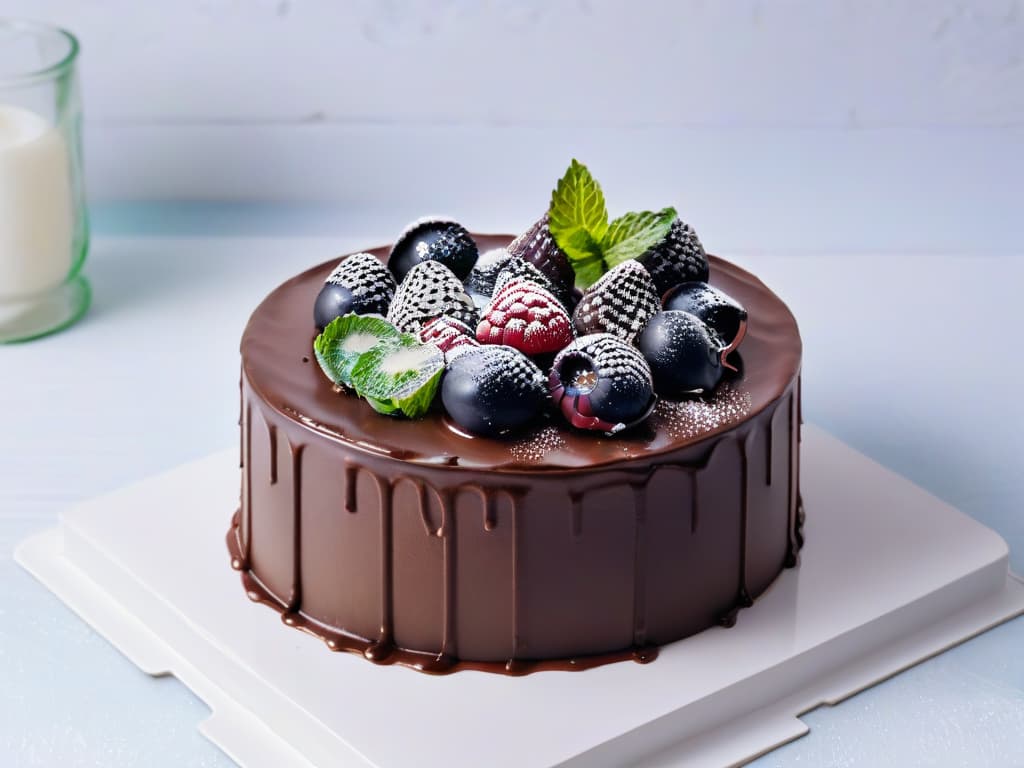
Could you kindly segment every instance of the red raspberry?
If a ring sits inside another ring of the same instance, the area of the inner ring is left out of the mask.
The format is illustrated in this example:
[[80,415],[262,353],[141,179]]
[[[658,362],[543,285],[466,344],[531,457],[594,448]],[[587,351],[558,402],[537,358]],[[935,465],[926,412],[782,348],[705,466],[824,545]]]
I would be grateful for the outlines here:
[[564,307],[548,290],[529,280],[513,279],[508,282],[492,299],[482,314],[482,319],[476,329],[476,339],[484,344],[503,344],[514,348],[528,355],[558,352],[573,340],[573,332],[571,320]]
[[473,336],[473,329],[461,321],[451,317],[442,315],[429,322],[421,328],[417,335],[422,342],[432,344],[440,348],[447,358],[453,350],[462,347],[476,347],[480,345]]

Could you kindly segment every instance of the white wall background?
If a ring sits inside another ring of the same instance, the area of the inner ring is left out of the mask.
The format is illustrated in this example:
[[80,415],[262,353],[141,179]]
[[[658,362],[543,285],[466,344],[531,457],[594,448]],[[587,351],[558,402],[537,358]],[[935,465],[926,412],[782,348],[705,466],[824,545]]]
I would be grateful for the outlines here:
[[863,200],[878,200],[881,213],[927,193],[939,220],[953,216],[967,199],[999,221],[1016,216],[1012,201],[1024,191],[1024,0],[734,0],[488,0],[166,0],[3,0],[0,13],[54,21],[81,37],[89,178],[93,199],[223,199],[367,201],[447,206],[473,197],[500,200],[546,190],[572,154],[591,164],[610,188],[632,197],[624,204],[662,204],[666,194],[737,211],[781,198],[793,205],[844,205],[851,188]]

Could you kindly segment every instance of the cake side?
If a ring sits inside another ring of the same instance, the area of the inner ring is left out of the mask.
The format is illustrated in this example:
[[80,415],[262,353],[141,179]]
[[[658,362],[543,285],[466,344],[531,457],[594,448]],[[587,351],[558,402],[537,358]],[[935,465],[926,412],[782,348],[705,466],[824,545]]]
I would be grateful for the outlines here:
[[526,672],[537,667],[574,669],[627,656],[651,657],[653,647],[685,637],[716,623],[732,623],[736,612],[762,593],[798,552],[798,494],[799,386],[796,380],[781,400],[728,433],[650,461],[609,469],[556,472],[516,478],[478,471],[413,465],[386,457],[359,454],[284,418],[258,401],[243,378],[243,486],[241,510],[229,536],[236,567],[245,573],[249,595],[279,607],[286,622],[323,637],[331,648],[361,652],[374,661],[403,663],[430,671],[446,671],[459,664]]

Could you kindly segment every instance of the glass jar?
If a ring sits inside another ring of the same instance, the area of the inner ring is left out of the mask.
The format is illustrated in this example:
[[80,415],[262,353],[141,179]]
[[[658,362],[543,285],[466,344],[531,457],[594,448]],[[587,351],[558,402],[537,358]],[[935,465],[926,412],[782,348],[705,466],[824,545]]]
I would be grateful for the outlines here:
[[76,69],[79,46],[75,37],[62,29],[31,22],[0,19],[0,342],[28,340],[69,326],[87,310],[90,299],[89,285],[80,273],[88,250],[89,236],[82,170],[81,131],[82,117]]

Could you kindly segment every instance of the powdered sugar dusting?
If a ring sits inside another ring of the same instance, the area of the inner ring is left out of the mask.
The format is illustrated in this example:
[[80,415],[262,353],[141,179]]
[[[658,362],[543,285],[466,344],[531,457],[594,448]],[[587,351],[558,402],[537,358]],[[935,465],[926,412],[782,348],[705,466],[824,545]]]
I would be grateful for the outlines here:
[[548,425],[518,440],[510,445],[510,453],[515,461],[519,463],[529,463],[542,461],[551,453],[564,447],[566,442],[558,427]]
[[573,322],[579,335],[606,331],[631,343],[661,306],[652,278],[644,267],[635,260],[629,259],[610,270],[585,292],[574,312]]
[[399,285],[386,317],[397,329],[411,333],[418,333],[422,327],[432,320],[442,315],[453,317],[474,329],[478,320],[478,313],[472,300],[465,292],[461,282],[448,267],[438,261],[424,261],[413,267]]
[[707,400],[699,399],[679,401],[659,400],[652,416],[653,425],[666,432],[674,439],[693,439],[717,429],[737,423],[748,416],[752,406],[752,398],[748,392],[726,383],[719,386],[713,397]]
[[458,224],[454,218],[448,216],[435,214],[422,216],[408,223],[399,235],[395,242],[399,242],[410,233],[422,226],[436,224]]

